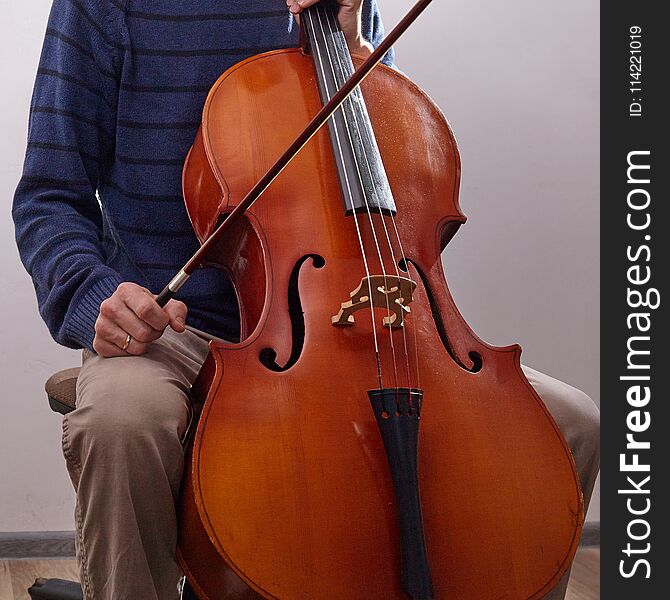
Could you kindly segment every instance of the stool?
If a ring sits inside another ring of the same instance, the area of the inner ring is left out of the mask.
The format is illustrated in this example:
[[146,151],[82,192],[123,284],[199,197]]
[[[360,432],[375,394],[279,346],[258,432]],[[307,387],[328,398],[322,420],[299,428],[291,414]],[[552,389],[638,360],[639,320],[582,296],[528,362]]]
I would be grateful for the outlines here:
[[[60,371],[52,375],[45,384],[45,389],[51,409],[55,412],[64,415],[75,409],[76,405],[76,383],[81,367],[77,367]],[[58,579],[46,579],[38,578],[28,590],[31,599],[48,600],[83,600],[83,594],[80,583]],[[197,600],[197,597],[185,580],[182,592],[181,600]]]

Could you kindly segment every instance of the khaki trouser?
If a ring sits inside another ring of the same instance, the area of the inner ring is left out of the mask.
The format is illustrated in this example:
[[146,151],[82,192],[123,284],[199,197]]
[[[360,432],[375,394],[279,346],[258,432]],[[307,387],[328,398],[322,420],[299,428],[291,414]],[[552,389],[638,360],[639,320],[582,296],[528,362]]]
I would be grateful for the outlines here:
[[[146,356],[105,359],[87,352],[77,386],[77,408],[65,417],[63,424],[63,450],[76,494],[77,555],[80,565],[82,586],[86,600],[175,600],[180,572],[175,560],[177,525],[175,505],[184,463],[182,442],[191,418],[189,388],[208,352],[208,342],[205,337],[191,330],[179,335],[168,328],[163,337],[153,344]],[[526,374],[562,430],[573,453],[587,502],[593,489],[599,466],[599,413],[591,399],[579,390],[524,366]],[[546,598],[564,598],[566,578]]]

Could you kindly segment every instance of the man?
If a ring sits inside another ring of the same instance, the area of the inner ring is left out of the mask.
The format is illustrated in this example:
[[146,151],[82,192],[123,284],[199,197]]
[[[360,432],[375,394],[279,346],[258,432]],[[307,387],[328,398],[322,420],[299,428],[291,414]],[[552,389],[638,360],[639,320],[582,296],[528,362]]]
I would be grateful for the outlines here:
[[[76,492],[77,552],[86,599],[175,599],[179,570],[175,562],[176,518],[174,505],[183,469],[183,439],[192,415],[187,391],[205,358],[210,335],[232,340],[238,336],[238,319],[233,290],[225,274],[214,269],[198,273],[163,310],[154,302],[154,295],[198,248],[181,197],[181,166],[194,137],[207,91],[222,72],[246,57],[271,49],[298,45],[299,34],[282,0],[229,3],[212,0],[174,3],[163,0],[54,0],[34,91],[24,174],[16,192],[13,212],[21,258],[34,280],[40,311],[54,338],[65,346],[84,349],[84,363],[77,387],[77,408],[63,421],[63,450]],[[591,400],[578,390],[527,368],[526,374],[562,428],[575,457],[587,501],[598,470],[598,414]],[[384,37],[375,0],[341,0],[338,18],[352,52],[365,55]],[[290,13],[297,14],[318,0],[286,0]],[[563,597],[564,582],[553,596]]]

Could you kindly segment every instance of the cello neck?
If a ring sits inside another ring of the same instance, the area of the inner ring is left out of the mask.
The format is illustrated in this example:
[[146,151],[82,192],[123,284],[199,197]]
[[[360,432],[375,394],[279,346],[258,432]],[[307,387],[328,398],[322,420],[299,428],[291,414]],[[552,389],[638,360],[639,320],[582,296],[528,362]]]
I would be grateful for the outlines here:
[[[329,132],[342,192],[345,213],[373,211],[395,214],[396,208],[360,87],[356,89],[328,121]],[[354,72],[354,67],[345,37],[339,26],[336,16],[337,7],[330,1],[322,1],[304,10],[301,21],[314,62],[319,91],[324,105],[335,94]]]

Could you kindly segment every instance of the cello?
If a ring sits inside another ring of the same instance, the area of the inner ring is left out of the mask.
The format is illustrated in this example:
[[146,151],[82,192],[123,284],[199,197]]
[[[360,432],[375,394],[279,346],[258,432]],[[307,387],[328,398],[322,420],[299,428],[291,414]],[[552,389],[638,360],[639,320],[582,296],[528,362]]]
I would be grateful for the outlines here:
[[[575,554],[584,517],[582,496],[572,456],[557,426],[521,370],[519,346],[494,347],[477,338],[460,314],[449,291],[439,256],[465,219],[458,202],[460,161],[454,136],[443,114],[423,91],[398,71],[376,63],[431,0],[420,0],[366,61],[351,58],[331,4],[323,0],[302,13],[303,46],[256,55],[226,70],[208,94],[201,126],[184,165],[183,189],[186,208],[202,247],[156,298],[163,307],[198,267],[215,267],[229,272],[240,306],[240,342],[214,342],[191,392],[199,418],[189,443],[180,503],[178,559],[200,600],[267,598],[469,600],[541,598],[561,579]],[[277,106],[292,107],[279,116]]]

